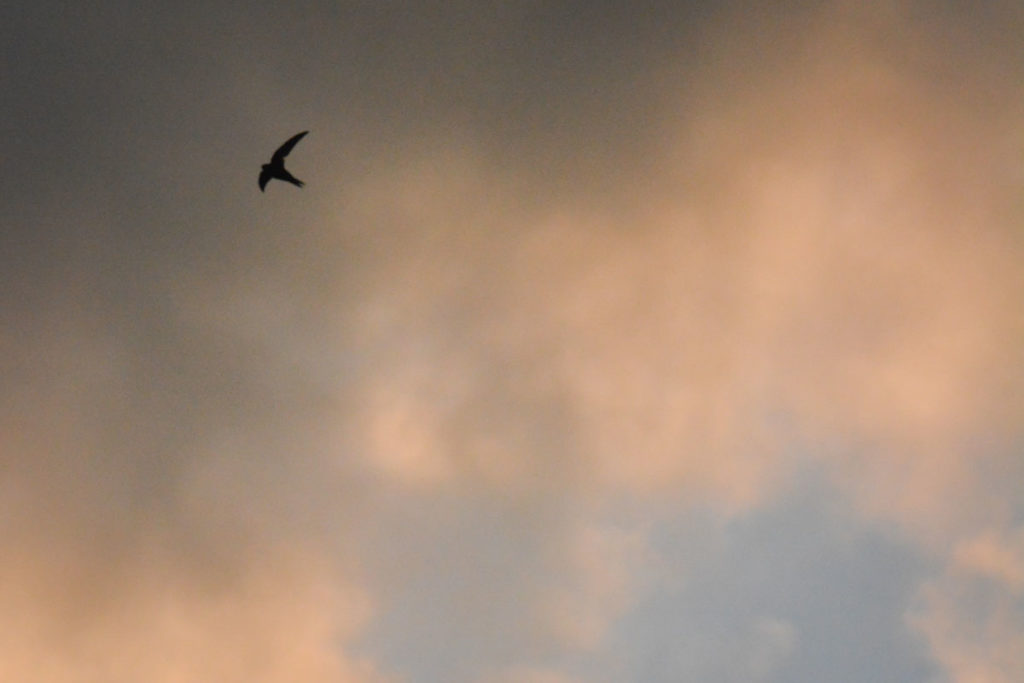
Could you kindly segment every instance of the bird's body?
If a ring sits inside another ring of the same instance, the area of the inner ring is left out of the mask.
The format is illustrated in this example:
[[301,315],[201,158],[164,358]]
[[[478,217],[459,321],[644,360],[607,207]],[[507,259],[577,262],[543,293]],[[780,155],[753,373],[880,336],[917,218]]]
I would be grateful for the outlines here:
[[262,165],[258,181],[260,189],[264,191],[268,182],[274,178],[288,182],[301,188],[305,184],[289,173],[284,166],[284,159],[294,147],[309,131],[304,131],[290,138],[275,151],[270,162]]

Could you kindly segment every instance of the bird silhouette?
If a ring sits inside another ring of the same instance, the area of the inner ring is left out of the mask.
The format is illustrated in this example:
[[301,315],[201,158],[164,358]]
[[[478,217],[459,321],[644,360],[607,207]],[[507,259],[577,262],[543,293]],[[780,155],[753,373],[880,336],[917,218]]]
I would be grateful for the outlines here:
[[263,164],[258,181],[261,192],[265,190],[267,183],[274,178],[288,182],[301,188],[305,183],[290,174],[284,167],[284,159],[296,145],[309,131],[303,131],[290,138],[277,149],[272,156],[270,163]]

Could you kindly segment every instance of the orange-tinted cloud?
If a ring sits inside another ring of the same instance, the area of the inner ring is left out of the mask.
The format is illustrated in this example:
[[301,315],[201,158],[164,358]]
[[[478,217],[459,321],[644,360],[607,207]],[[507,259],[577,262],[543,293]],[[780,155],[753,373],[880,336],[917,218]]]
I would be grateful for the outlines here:
[[922,586],[916,607],[908,616],[908,621],[925,639],[933,655],[943,665],[953,683],[970,683],[977,681],[1008,683],[1017,679],[1024,665],[1024,621],[1021,617],[1021,580],[1022,558],[1019,529],[1011,538],[1003,540],[991,532],[959,546],[946,573]]
[[[531,114],[491,135],[487,126],[506,112],[447,111],[439,100],[411,133],[378,141],[369,128],[353,146],[372,157],[332,180],[325,151],[300,205],[261,204],[210,244],[224,250],[196,263],[158,240],[111,244],[113,254],[55,271],[52,292],[18,308],[0,341],[14,380],[5,388],[0,440],[8,557],[0,567],[4,620],[3,674],[25,680],[42,671],[53,680],[218,678],[376,681],[374,667],[345,652],[398,583],[426,573],[423,546],[393,551],[404,563],[394,574],[359,574],[392,539],[365,540],[381,512],[409,501],[502,499],[512,521],[544,533],[515,544],[509,586],[492,587],[482,575],[460,586],[466,624],[498,622],[571,651],[593,651],[643,589],[646,519],[619,527],[602,519],[619,499],[710,505],[729,514],[752,512],[807,460],[821,466],[872,522],[900,524],[907,538],[949,558],[950,573],[928,586],[916,621],[939,660],[960,678],[1009,676],[1019,660],[1020,627],[1010,609],[993,608],[975,633],[967,622],[962,576],[999,581],[1004,594],[1019,600],[1019,544],[1001,531],[1020,503],[1018,454],[1024,338],[1020,184],[1020,66],[1013,60],[1022,16],[1012,2],[971,12],[896,2],[866,10],[853,3],[745,18],[725,9],[686,50],[668,42],[630,54],[642,63],[616,87],[590,89],[614,55],[579,68],[572,96],[535,87],[515,105]],[[750,638],[759,670],[769,670],[799,646],[795,626],[767,617]],[[509,680],[556,681],[562,675],[528,662],[508,673]],[[222,223],[227,207],[206,197],[206,221],[188,236]],[[425,83],[418,54],[392,84]],[[177,208],[153,232],[174,236],[182,221]],[[516,67],[508,91],[543,79]],[[482,540],[453,539],[451,564]],[[84,216],[94,234],[108,235],[103,212]],[[490,39],[515,13],[482,23]],[[326,131],[340,107],[315,108]],[[467,68],[449,92],[474,84]],[[101,273],[117,264],[124,282]]]
[[359,590],[340,581],[317,557],[285,547],[266,547],[264,556],[250,557],[244,566],[184,565],[179,555],[148,540],[138,547],[107,556],[93,555],[96,547],[68,551],[73,543],[38,540],[34,543],[8,544],[0,576],[0,674],[9,679],[69,682],[150,680],[164,682],[204,679],[228,681],[291,681],[297,676],[310,681],[361,683],[386,680],[368,661],[344,655],[343,645],[361,630],[370,613],[367,598]]

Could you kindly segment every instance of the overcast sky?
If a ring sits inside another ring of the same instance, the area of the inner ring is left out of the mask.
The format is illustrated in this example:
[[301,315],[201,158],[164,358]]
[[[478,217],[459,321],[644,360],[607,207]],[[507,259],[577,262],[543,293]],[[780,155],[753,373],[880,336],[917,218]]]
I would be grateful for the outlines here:
[[[65,3],[7,2],[0,12],[2,171],[0,218],[0,680],[54,683],[612,683],[795,682],[1016,683],[1024,669],[1024,7],[1019,1],[733,2],[530,0]],[[280,142],[309,129],[286,163],[305,189],[274,180],[261,195],[256,176]]]

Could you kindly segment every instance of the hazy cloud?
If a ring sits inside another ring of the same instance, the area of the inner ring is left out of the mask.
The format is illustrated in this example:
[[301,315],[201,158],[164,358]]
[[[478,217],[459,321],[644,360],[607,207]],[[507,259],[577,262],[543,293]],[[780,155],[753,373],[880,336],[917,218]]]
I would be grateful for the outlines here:
[[[858,538],[848,546],[821,534],[810,540],[840,567],[800,566],[850,591],[886,559],[852,553],[868,531],[927,559],[907,570],[920,585],[889,600],[894,615],[916,594],[906,621],[953,680],[1008,680],[1021,666],[1020,442],[1024,291],[1021,251],[1021,12],[1015,3],[845,3],[753,10],[735,3],[384,3],[252,7],[186,6],[171,14],[145,5],[74,17],[44,3],[8,11],[13,85],[3,107],[19,169],[4,203],[0,345],[0,541],[0,670],[12,678],[63,681],[205,678],[239,680],[571,682],[701,674],[728,681],[812,674],[809,621],[841,634],[844,626],[780,604],[734,607],[716,591],[747,576],[727,546],[729,524],[772,518],[775,543],[800,548],[832,496],[846,506],[829,532]],[[652,653],[620,628],[697,585],[715,598],[715,609],[669,624],[692,637]],[[255,175],[269,145],[309,127],[293,171],[309,183],[302,193],[258,195]],[[664,524],[699,524],[707,583],[689,584],[695,565],[655,542]],[[790,516],[772,517],[773,505],[806,487],[828,491]],[[791,554],[765,552],[764,579],[785,574]],[[903,642],[887,662],[901,673],[915,652]]]

